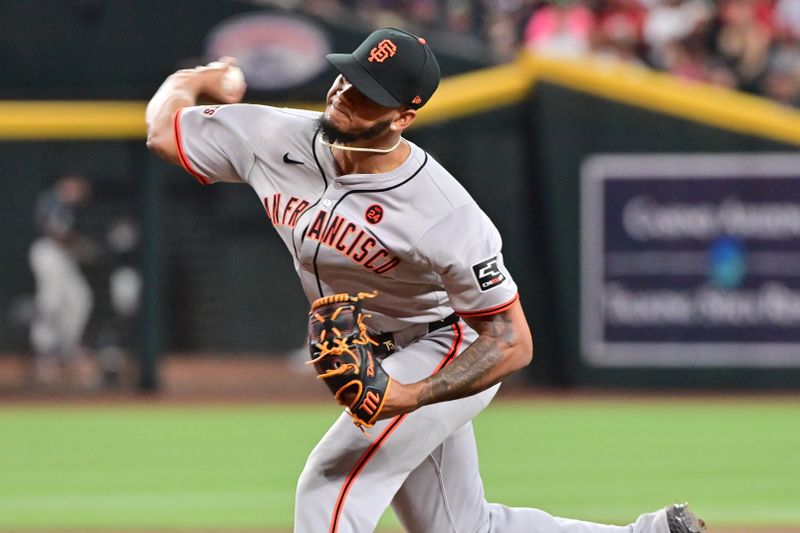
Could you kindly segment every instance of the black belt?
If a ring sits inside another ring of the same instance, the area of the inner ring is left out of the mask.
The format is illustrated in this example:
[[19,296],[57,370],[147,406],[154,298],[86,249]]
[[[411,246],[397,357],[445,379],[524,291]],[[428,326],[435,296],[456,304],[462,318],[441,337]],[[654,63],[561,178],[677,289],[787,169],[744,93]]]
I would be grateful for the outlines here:
[[[394,353],[397,349],[393,332],[385,332],[387,333],[370,334],[371,338],[379,344],[373,347],[373,353],[377,358],[381,359]],[[454,313],[441,320],[429,323],[427,326],[427,332],[430,333],[448,326],[455,324],[459,321],[459,316]]]

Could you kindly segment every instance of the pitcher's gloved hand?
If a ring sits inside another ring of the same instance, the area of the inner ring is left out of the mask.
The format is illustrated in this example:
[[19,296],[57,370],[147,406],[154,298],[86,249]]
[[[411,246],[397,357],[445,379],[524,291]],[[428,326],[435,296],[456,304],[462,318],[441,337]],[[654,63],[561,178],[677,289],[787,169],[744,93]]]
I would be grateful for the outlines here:
[[387,395],[387,391],[393,382],[373,354],[373,347],[378,344],[369,337],[365,320],[370,317],[363,312],[361,303],[364,299],[374,297],[377,293],[360,293],[355,296],[343,293],[321,298],[313,302],[309,316],[309,345],[311,356],[309,363],[314,365],[318,375],[328,386],[339,403],[346,406],[356,426],[360,428],[372,427],[379,416]]

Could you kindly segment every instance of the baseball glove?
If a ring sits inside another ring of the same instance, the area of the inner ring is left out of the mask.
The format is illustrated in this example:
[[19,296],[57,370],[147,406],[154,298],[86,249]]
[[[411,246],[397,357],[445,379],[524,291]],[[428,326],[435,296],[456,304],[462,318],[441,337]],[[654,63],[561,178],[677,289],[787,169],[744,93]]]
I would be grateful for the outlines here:
[[373,426],[382,408],[392,380],[374,356],[373,349],[378,343],[369,337],[365,320],[371,316],[363,312],[361,303],[364,299],[373,297],[378,293],[359,293],[358,295],[338,294],[321,298],[313,302],[309,316],[309,344],[311,359],[308,363],[314,365],[318,375],[330,389],[339,403],[346,406],[355,425],[363,430]]

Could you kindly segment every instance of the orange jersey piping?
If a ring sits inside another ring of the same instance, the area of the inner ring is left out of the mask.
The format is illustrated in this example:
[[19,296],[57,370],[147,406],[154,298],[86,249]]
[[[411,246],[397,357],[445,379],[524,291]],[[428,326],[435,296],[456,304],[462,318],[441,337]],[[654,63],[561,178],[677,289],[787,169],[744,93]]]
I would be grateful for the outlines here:
[[519,292],[512,299],[505,303],[487,309],[475,311],[455,311],[459,316],[467,318],[489,316],[500,313],[509,309],[519,298]]
[[179,108],[174,115],[174,132],[177,151],[181,165],[187,172],[193,176],[203,185],[207,185],[211,182],[200,173],[194,170],[184,152],[181,136],[180,123],[180,114],[183,108]]

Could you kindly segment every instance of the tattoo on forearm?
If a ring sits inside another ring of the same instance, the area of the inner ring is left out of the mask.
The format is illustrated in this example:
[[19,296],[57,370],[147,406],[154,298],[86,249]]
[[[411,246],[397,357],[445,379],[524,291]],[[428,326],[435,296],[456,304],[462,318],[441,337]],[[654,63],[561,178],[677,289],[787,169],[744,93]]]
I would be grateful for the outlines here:
[[418,404],[422,405],[461,398],[473,394],[490,386],[499,381],[504,376],[498,376],[488,382],[483,378],[502,361],[504,348],[513,343],[514,333],[509,318],[499,314],[490,324],[489,331],[481,334],[475,342],[445,368],[423,381],[421,390],[418,396]]

